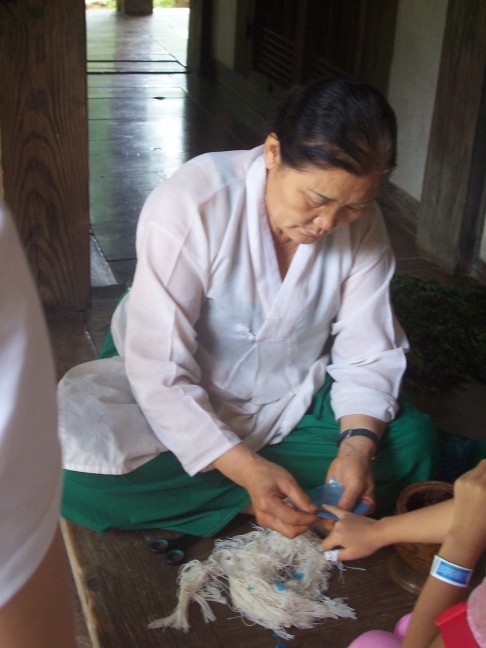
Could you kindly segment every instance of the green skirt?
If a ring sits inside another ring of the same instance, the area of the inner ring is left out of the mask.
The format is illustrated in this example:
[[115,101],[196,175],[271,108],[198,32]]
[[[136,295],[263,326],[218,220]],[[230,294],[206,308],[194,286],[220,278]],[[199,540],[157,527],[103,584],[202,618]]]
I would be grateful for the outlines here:
[[[183,469],[176,456],[169,452],[164,452],[132,472],[118,476],[65,471],[62,514],[67,519],[98,531],[114,528],[125,530],[157,528],[210,537],[216,534],[249,503],[248,493],[215,470],[190,477]],[[434,478],[438,456],[437,436],[429,417],[419,412],[406,397],[401,397],[399,414],[387,427],[378,455],[372,465],[376,482],[377,516],[393,513],[398,493],[409,483]],[[336,440],[339,429],[330,405],[330,389],[333,381],[329,378],[317,394],[309,410],[292,433],[282,442],[264,448],[259,452],[261,456],[286,468],[305,491],[321,485],[325,478],[328,467],[337,454]]]

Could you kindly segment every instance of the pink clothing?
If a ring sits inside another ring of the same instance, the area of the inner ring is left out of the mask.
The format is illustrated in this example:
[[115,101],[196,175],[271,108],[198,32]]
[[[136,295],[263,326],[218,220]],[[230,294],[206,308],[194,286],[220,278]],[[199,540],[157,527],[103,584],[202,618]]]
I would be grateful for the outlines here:
[[462,601],[448,608],[439,614],[435,622],[440,631],[443,643],[446,648],[456,648],[459,646],[462,648],[479,648],[472,634],[468,623],[466,614],[467,610],[467,601]]
[[468,601],[467,616],[468,623],[472,633],[480,648],[486,648],[486,577],[480,585],[475,588],[471,594]]
[[[436,619],[436,624],[440,629],[445,648],[486,648],[486,577],[480,585],[475,588],[470,595],[468,601],[463,601],[444,610]],[[411,616],[411,613],[401,618],[397,623],[393,633],[380,630],[368,631],[359,636],[347,648],[400,648],[408,627]]]
[[484,579],[481,584],[472,591],[467,602],[463,601],[445,610],[436,618],[436,624],[440,629],[443,641],[447,648],[455,648],[459,645],[463,648],[486,648],[486,579]]
[[365,632],[354,640],[347,648],[400,648],[401,646],[411,618],[411,614],[408,614],[400,618],[396,625],[393,633],[380,630],[376,630]]

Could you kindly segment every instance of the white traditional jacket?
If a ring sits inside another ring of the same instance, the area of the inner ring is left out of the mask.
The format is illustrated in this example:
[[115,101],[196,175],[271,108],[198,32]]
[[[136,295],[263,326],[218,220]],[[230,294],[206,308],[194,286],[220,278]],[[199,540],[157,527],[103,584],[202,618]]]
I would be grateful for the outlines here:
[[328,373],[335,381],[332,388],[332,405],[336,418],[359,412],[388,422],[395,416],[398,391],[405,366],[406,339],[393,314],[389,296],[389,283],[394,271],[394,263],[381,213],[376,203],[357,221],[312,244],[300,245],[282,281],[264,203],[266,172],[261,147],[248,151],[210,153],[194,158],[153,191],[143,207],[137,231],[137,266],[132,289],[113,315],[112,330],[120,357],[83,364],[68,373],[60,386],[61,428],[67,469],[114,474],[130,471],[164,450],[174,452],[190,475],[209,468],[216,458],[243,440],[253,451],[282,440],[297,425]]

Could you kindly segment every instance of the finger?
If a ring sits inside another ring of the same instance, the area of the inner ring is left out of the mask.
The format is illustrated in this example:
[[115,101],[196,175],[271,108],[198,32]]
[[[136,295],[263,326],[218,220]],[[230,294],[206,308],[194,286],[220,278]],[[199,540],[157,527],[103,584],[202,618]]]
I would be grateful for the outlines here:
[[270,528],[278,532],[288,538],[292,539],[311,529],[312,523],[300,524],[291,524],[284,522],[279,518],[278,518],[268,516],[260,521],[261,526]]
[[361,493],[358,489],[347,489],[343,494],[338,502],[338,507],[346,511],[352,511],[357,502],[360,497]]
[[328,551],[333,550],[337,548],[341,548],[340,542],[339,541],[335,536],[335,535],[331,530],[331,532],[327,537],[323,539],[321,545],[324,551]]
[[268,527],[285,535],[286,537],[293,538],[310,529],[318,518],[314,515],[299,511],[286,504],[276,497],[269,505],[256,511],[257,522],[262,526]]
[[293,504],[296,507],[302,511],[313,514],[317,512],[318,508],[312,501],[306,493],[296,486],[288,488],[286,494]]
[[330,512],[334,514],[338,519],[342,518],[344,514],[349,513],[349,511],[347,511],[337,506],[336,506],[329,504],[323,504],[322,503],[321,508]]
[[361,501],[365,503],[368,507],[366,511],[363,514],[367,516],[371,515],[375,510],[376,506],[376,501],[374,497],[369,495],[364,495]]
[[274,498],[267,512],[271,516],[280,520],[284,523],[294,526],[310,526],[316,521],[317,517],[316,515],[317,507],[314,507],[314,511],[311,513],[306,512],[288,505],[278,498]]
[[319,529],[319,533],[323,533],[327,535],[331,532],[333,528],[336,523],[336,520],[325,518],[318,517],[316,520],[315,525]]

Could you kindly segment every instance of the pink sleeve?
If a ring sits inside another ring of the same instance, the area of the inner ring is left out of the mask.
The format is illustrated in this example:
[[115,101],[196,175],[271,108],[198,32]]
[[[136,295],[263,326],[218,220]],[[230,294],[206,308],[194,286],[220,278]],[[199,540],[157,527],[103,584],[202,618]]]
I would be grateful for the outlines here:
[[480,585],[473,590],[468,601],[467,618],[472,634],[480,648],[486,648],[486,577]]

